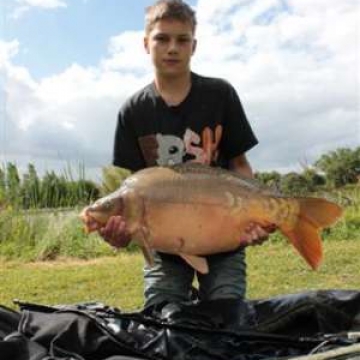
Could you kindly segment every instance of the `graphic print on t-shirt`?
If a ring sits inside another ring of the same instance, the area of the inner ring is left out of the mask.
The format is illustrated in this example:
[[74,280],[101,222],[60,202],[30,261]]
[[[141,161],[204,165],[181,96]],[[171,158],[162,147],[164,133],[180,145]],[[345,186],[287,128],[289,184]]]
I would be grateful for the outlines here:
[[168,165],[173,165],[182,162],[185,154],[184,144],[182,140],[178,137],[171,135],[163,135],[158,133],[156,136],[157,146],[158,144],[157,151],[157,156],[156,161],[157,165],[161,166]]
[[146,162],[147,166],[153,166],[157,165],[162,166],[177,164],[186,161],[191,161],[206,164],[210,164],[216,161],[218,156],[220,142],[222,134],[222,125],[217,125],[214,131],[209,127],[205,127],[202,131],[200,135],[189,128],[187,128],[182,138],[172,135],[160,134],[160,133],[144,136],[139,139],[139,144]]

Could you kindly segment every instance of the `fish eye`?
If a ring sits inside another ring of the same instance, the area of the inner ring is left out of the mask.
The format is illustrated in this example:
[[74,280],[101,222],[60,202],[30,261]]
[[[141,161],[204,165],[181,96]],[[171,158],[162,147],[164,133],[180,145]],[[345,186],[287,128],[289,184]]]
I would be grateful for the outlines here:
[[91,211],[97,210],[95,209],[99,206],[102,206],[101,202],[98,200],[96,201],[87,208]]
[[105,201],[102,205],[104,209],[104,210],[108,210],[110,209],[112,205],[111,201]]

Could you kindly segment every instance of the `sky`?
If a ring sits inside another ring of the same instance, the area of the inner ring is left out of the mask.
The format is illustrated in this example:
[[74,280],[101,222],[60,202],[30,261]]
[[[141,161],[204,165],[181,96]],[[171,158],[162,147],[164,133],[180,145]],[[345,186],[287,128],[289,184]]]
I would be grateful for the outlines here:
[[[50,170],[61,171],[67,167],[85,167],[87,176],[96,177],[100,168],[111,163],[114,134],[118,110],[125,99],[152,80],[152,65],[142,46],[144,9],[154,2],[148,0],[0,0],[0,164],[13,161],[20,170],[26,170],[28,164],[33,162],[39,172]],[[198,46],[192,61],[192,70],[203,75],[225,78],[236,88],[250,123],[259,140],[259,144],[247,154],[255,171],[301,171],[304,166],[310,166],[324,154],[342,147],[354,148],[360,145],[360,6],[357,0],[192,0],[188,3],[196,10],[198,21],[197,35]]]

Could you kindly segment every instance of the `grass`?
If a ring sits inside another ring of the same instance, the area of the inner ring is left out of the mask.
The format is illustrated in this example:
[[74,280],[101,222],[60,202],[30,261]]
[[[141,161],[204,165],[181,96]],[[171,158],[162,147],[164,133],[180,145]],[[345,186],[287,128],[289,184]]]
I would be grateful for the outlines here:
[[310,270],[303,260],[295,251],[291,246],[279,243],[268,243],[260,247],[249,248],[248,253],[248,298],[260,298],[304,291],[324,289],[358,289],[360,282],[359,263],[356,255],[360,250],[360,242],[356,240],[338,241],[328,241],[324,242],[324,259],[322,264],[317,271]]
[[[90,260],[60,260],[49,262],[39,262],[29,263],[9,261],[0,263],[0,304],[10,307],[17,308],[11,301],[17,299],[42,304],[67,304],[94,301],[99,301],[111,306],[116,306],[125,311],[131,311],[141,308],[143,304],[142,285],[142,273],[143,259],[140,253],[119,252],[116,256],[106,257]],[[311,271],[303,260],[297,255],[291,246],[277,241],[270,241],[260,247],[248,248],[248,298],[256,299],[317,289],[358,289],[360,282],[359,264],[356,254],[360,253],[360,242],[355,240],[329,241],[324,243],[324,262],[318,271]]]
[[44,210],[22,211],[9,209],[0,213],[0,257],[7,260],[37,261],[38,260],[52,260],[61,257],[75,257],[81,259],[89,259],[107,255],[111,255],[111,251],[107,245],[97,237],[85,234],[82,224],[78,217],[80,209],[66,210]]
[[118,306],[125,309],[134,309],[142,306],[142,259],[139,254],[124,253],[113,257],[104,257],[92,260],[80,260],[68,259],[52,261],[29,263],[4,261],[0,265],[0,276],[2,280],[0,284],[0,304],[10,307],[14,307],[12,300],[17,299],[29,302],[48,304],[67,304],[94,301],[99,301],[109,305]]

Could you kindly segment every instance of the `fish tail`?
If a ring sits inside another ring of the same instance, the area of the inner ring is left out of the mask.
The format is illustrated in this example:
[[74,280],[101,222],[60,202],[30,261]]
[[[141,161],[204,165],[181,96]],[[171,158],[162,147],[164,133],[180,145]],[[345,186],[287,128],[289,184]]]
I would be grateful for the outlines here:
[[342,208],[336,204],[324,199],[310,198],[299,198],[297,200],[299,204],[299,215],[294,227],[290,229],[280,229],[283,234],[287,237],[296,249],[311,267],[315,271],[322,261],[322,241],[320,235],[321,230],[334,224],[339,219],[342,214]]

